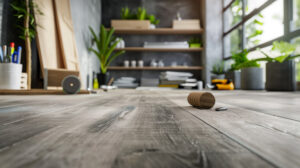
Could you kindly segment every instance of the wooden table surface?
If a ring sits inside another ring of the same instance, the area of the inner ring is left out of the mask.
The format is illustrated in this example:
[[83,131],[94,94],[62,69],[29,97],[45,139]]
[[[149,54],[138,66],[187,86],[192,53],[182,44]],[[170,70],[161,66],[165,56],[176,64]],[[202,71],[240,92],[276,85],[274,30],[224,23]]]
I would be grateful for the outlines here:
[[213,167],[217,168],[228,167],[232,168],[271,167],[300,168],[300,93],[278,93],[237,91],[231,92],[214,92],[217,99],[216,107],[228,107],[229,111],[219,112],[212,110],[201,110],[193,108],[186,102],[188,91],[151,91],[117,90],[97,95],[58,96],[0,96],[0,168],[25,168],[29,167],[44,168],[58,168],[62,167],[73,168],[149,168],[174,168]]

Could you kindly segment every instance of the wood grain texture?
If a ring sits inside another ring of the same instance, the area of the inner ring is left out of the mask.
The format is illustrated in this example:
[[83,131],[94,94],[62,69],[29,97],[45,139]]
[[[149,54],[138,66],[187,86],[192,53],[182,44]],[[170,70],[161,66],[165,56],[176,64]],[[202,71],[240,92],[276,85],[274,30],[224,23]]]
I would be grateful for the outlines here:
[[150,29],[146,30],[138,29],[116,29],[115,32],[117,34],[136,34],[147,35],[151,34],[156,35],[164,34],[168,35],[176,35],[180,34],[185,35],[198,35],[203,33],[204,31],[203,29],[195,30],[187,30],[189,29],[182,30],[178,30],[171,28],[158,28],[154,29]]
[[117,48],[114,50],[119,51],[124,51],[141,52],[199,52],[203,51],[203,48],[151,48],[135,47],[127,47],[125,48]]
[[[46,68],[55,69],[64,68],[64,67],[61,48],[59,46],[59,42],[58,33],[55,24],[55,20],[54,9],[53,0],[34,0],[34,3],[39,7],[35,10],[40,10],[44,14],[36,14],[35,16],[36,22],[38,26],[37,27],[37,44],[39,53],[41,68],[43,72],[45,67]],[[36,13],[40,12],[36,11]]]
[[156,71],[169,70],[187,70],[194,71],[201,70],[204,68],[201,66],[185,66],[169,67],[134,67],[136,68],[130,67],[115,66],[111,66],[107,68],[109,69],[107,70],[149,70],[153,71],[158,70]]
[[73,25],[71,13],[70,2],[70,0],[52,0],[54,1],[54,5],[57,28],[58,32],[58,36],[60,41],[60,45],[62,53],[64,64],[66,69],[68,70],[72,70],[79,71],[79,64],[78,53],[77,49],[76,42]]
[[[201,110],[193,108],[188,104],[186,99],[189,92],[185,91],[151,91],[117,90],[97,95],[57,96],[0,96],[0,162],[1,168],[28,167],[79,167],[92,168],[97,167],[110,168],[130,168],[153,167],[169,168],[186,167],[190,168],[197,167],[282,167],[299,167],[300,123],[294,120],[275,116],[270,112],[260,112],[259,107],[255,110],[242,107],[243,103],[239,106],[225,103],[229,96],[233,100],[245,94],[262,96],[256,103],[263,100],[263,94],[266,100],[272,99],[277,103],[276,93],[254,92],[215,92],[217,106],[225,106],[230,109],[225,112],[216,112],[212,110]],[[285,93],[284,97],[293,97],[297,100],[298,94]],[[288,101],[282,101],[281,105],[287,105]],[[295,108],[300,105],[291,103]],[[264,111],[269,111],[267,106]]]

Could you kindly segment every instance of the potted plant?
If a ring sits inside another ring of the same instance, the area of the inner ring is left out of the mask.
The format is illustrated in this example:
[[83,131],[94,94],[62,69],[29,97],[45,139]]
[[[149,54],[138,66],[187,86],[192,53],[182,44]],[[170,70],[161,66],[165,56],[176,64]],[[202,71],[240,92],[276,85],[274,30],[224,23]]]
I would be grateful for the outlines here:
[[260,65],[257,60],[248,60],[248,58],[247,57],[247,61],[237,66],[238,69],[241,69],[241,89],[246,90],[262,90],[264,89],[263,74],[263,70],[260,66]]
[[121,51],[114,53],[114,51],[120,40],[116,41],[116,37],[113,37],[114,29],[114,28],[107,30],[106,29],[102,24],[101,26],[99,35],[96,34],[94,30],[90,27],[90,29],[91,33],[93,37],[92,41],[96,43],[96,49],[92,48],[89,50],[96,54],[100,62],[100,66],[101,70],[99,76],[98,74],[98,79],[99,85],[104,85],[108,83],[108,76],[107,69],[114,59],[115,59],[120,55],[125,53],[125,51]]
[[189,40],[189,47],[192,48],[201,48],[201,42],[200,38],[193,38]]
[[15,13],[13,14],[16,18],[17,22],[16,27],[19,29],[20,33],[19,38],[20,38],[25,41],[26,62],[26,69],[28,77],[27,82],[27,87],[29,91],[31,88],[32,62],[31,57],[32,59],[32,47],[31,43],[33,38],[34,40],[36,33],[36,26],[37,26],[34,18],[34,14],[37,15],[43,15],[42,11],[40,11],[40,10],[37,4],[36,5],[33,1],[27,0],[22,1],[16,0],[14,0],[11,4],[11,6]]
[[147,29],[154,28],[159,24],[160,20],[156,19],[156,18],[154,15],[150,14],[148,14],[146,9],[141,7],[140,7],[135,11],[133,11],[127,7],[123,8],[122,7],[121,16],[122,20],[112,20],[110,25],[116,29]]
[[212,80],[217,79],[225,79],[225,73],[224,62],[220,62],[222,63],[218,63],[214,65],[212,71],[210,72],[214,75],[212,75]]
[[249,52],[246,49],[239,53],[233,54],[232,59],[234,62],[235,63],[231,64],[231,68],[229,70],[225,75],[226,79],[229,79],[233,81],[234,83],[235,89],[241,89],[241,71],[239,65],[240,65],[248,61],[247,56]]
[[278,56],[276,57],[272,57],[264,52],[260,51],[267,57],[254,60],[255,61],[267,61],[266,68],[266,90],[271,91],[296,91],[297,87],[296,78],[296,67],[294,59],[300,56],[300,55],[291,56],[296,51],[296,46],[287,42],[282,42],[284,41],[279,42],[277,41],[273,43],[273,46],[271,50],[271,53],[278,54]]

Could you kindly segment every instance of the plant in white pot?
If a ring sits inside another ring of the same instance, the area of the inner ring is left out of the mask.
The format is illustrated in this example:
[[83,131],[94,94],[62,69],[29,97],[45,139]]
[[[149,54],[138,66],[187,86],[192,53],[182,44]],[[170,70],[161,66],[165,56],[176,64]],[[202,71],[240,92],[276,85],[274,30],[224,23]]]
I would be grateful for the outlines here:
[[278,55],[275,57],[273,57],[269,55],[262,51],[261,52],[267,57],[253,60],[254,61],[267,61],[266,68],[266,90],[271,91],[296,91],[297,87],[296,80],[296,67],[294,59],[298,57],[300,57],[300,55],[292,55],[295,51],[296,50],[296,46],[287,42],[282,41],[277,43],[277,41],[273,43],[273,46],[271,50],[272,55]]
[[248,60],[247,56],[249,52],[246,49],[241,52],[233,54],[232,59],[234,61],[232,65],[231,63],[231,68],[229,70],[225,75],[226,79],[229,79],[233,81],[234,83],[235,89],[241,89],[241,70],[239,66],[240,65],[248,61]]
[[211,80],[212,78],[212,80],[217,79],[225,79],[225,69],[224,62],[219,62],[221,63],[216,63],[213,67],[211,72],[212,74]]
[[100,31],[99,35],[96,34],[94,30],[90,27],[91,35],[92,33],[93,39],[92,39],[96,44],[96,49],[92,48],[90,48],[90,52],[91,50],[98,58],[100,62],[100,68],[101,72],[98,76],[98,81],[100,85],[104,85],[107,84],[108,80],[108,75],[107,70],[109,66],[112,62],[114,60],[120,55],[125,53],[125,51],[121,51],[115,52],[114,51],[120,40],[116,41],[116,37],[113,37],[114,29],[106,30],[106,28],[102,25],[100,29]]

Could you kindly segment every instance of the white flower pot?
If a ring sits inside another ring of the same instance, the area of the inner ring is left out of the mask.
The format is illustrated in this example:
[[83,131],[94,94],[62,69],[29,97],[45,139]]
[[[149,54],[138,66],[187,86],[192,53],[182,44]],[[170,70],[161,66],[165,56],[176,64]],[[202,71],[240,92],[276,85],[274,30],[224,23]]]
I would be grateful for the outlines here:
[[6,63],[0,63],[0,89],[5,90],[20,90],[21,86],[21,80],[22,68],[22,64]]

